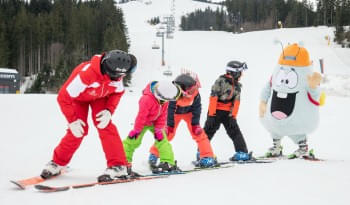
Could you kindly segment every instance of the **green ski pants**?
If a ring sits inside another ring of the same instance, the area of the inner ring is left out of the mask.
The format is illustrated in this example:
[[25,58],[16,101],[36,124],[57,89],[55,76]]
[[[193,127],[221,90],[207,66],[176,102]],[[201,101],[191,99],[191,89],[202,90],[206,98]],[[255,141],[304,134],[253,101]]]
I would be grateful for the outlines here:
[[[130,164],[132,162],[133,154],[136,149],[137,148],[141,145],[144,134],[149,130],[150,131],[154,134],[154,126],[145,126],[142,130],[138,137],[136,139],[132,139],[128,137],[124,140],[123,139],[123,144],[127,160]],[[155,140],[155,145],[159,151],[160,162],[167,162],[172,165],[175,165],[174,155],[171,144],[169,142],[166,135],[165,131],[163,130],[162,132],[164,137],[161,141]]]

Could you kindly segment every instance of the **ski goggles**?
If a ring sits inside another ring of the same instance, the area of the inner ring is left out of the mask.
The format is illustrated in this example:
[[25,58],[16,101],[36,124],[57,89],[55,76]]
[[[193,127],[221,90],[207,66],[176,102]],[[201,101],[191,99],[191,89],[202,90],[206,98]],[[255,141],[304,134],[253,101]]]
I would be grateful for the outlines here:
[[131,68],[130,69],[128,72],[129,74],[130,72],[130,74],[135,72],[137,68],[136,64],[135,66],[134,66]]
[[226,66],[226,70],[228,71],[235,72],[240,72],[244,70],[247,70],[248,68],[246,63],[242,63],[240,67],[235,68],[228,66]]
[[185,90],[181,89],[183,95],[187,97],[189,97],[193,95],[197,91],[199,87],[197,83],[196,84],[189,88]]
[[112,74],[114,75],[108,74],[107,75],[110,79],[112,81],[118,81],[126,75],[125,73],[120,73],[116,74]]
[[128,74],[131,74],[135,72],[137,68],[136,64],[135,66],[132,67],[129,71],[125,73],[117,72],[110,72],[109,70],[109,75],[111,80],[116,81],[120,80],[120,78],[124,77]]

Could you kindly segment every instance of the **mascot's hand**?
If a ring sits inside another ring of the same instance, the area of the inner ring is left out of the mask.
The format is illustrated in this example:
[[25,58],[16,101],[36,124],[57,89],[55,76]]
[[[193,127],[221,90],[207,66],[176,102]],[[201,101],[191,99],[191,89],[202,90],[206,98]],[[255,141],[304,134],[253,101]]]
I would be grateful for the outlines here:
[[308,75],[307,78],[308,83],[310,88],[314,89],[318,87],[316,86],[319,86],[321,82],[322,78],[321,74],[316,72],[315,71],[312,75]]
[[266,102],[262,101],[261,100],[259,107],[259,115],[261,118],[264,117],[266,110],[267,105]]

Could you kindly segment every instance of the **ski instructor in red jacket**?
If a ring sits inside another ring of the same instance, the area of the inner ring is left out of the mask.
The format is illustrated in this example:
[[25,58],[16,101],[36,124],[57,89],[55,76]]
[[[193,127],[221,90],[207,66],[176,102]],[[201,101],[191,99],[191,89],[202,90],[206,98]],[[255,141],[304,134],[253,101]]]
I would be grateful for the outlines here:
[[98,131],[107,162],[107,168],[103,175],[98,177],[98,181],[105,181],[111,180],[116,177],[127,175],[127,162],[122,142],[116,127],[111,120],[111,118],[124,92],[123,81],[123,77],[127,74],[135,71],[137,62],[136,57],[121,50],[113,50],[99,55],[95,55],[88,61],[82,63],[75,68],[70,76],[59,91],[57,100],[62,111],[68,122],[68,128],[66,134],[54,151],[52,160],[46,166],[42,172],[40,177],[49,178],[59,174],[64,167],[69,163],[73,155],[80,145],[83,139],[88,133],[89,126],[87,122],[89,107],[91,107],[93,122]]

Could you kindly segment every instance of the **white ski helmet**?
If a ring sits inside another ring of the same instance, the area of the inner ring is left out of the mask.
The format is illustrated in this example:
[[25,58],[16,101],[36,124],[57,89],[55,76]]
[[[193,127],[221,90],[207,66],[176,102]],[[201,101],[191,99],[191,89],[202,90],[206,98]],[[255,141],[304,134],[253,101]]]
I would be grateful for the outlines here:
[[174,85],[172,82],[168,81],[160,81],[156,83],[154,87],[154,94],[157,99],[163,101],[175,101],[180,97],[181,93],[181,91],[178,86]]

